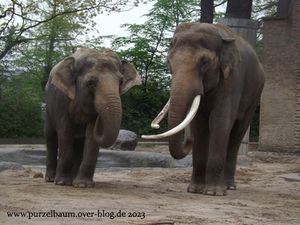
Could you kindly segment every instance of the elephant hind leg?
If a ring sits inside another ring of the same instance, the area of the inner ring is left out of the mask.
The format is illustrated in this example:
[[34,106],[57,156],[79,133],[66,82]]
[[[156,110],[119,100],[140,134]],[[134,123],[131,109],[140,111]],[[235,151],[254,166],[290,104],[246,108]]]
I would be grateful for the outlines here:
[[73,164],[74,148],[74,140],[72,136],[72,127],[67,124],[59,131],[58,136],[59,155],[57,168],[56,172],[56,176],[54,182],[59,185],[72,185],[72,168]]
[[56,132],[52,127],[46,120],[45,127],[46,146],[47,150],[46,157],[46,170],[45,181],[48,182],[54,182],[54,181],[56,174],[57,163],[58,143],[58,137]]
[[231,190],[235,190],[236,189],[235,178],[234,180],[235,175],[238,152],[238,151],[243,138],[246,133],[249,126],[257,105],[255,101],[251,106],[245,115],[245,117],[240,120],[237,120],[234,125],[231,132],[228,147],[226,162],[224,174],[225,178],[225,184],[227,185],[227,189]]

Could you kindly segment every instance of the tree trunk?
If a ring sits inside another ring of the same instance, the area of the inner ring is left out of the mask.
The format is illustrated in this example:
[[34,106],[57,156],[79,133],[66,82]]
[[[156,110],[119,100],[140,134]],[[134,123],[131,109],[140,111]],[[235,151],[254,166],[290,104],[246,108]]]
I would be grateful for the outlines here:
[[201,0],[200,7],[201,5],[201,11],[200,22],[209,23],[213,23],[214,9],[214,1],[212,0]]
[[252,0],[228,0],[227,5],[225,16],[225,17],[232,18],[240,18],[249,19],[251,18],[252,4]]

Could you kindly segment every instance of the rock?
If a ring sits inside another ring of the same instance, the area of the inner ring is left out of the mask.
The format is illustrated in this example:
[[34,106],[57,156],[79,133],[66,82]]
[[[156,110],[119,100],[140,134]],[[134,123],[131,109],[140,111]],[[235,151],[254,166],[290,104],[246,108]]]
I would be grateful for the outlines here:
[[165,154],[153,152],[128,151],[124,150],[120,151],[116,150],[114,151],[102,149],[99,153],[99,156],[97,162],[97,168],[110,168],[108,169],[117,168],[131,168],[140,167],[147,168],[151,167],[166,168],[183,168],[192,167],[192,155],[189,155],[183,159],[179,160],[173,159],[169,154]]
[[291,174],[287,174],[281,175],[281,177],[288,181],[291,181],[300,182],[300,173],[289,173]]
[[0,172],[2,172],[2,171],[11,169],[14,170],[21,170],[25,169],[22,165],[14,162],[10,162],[2,161],[0,163]]
[[43,178],[43,173],[39,172],[35,172],[37,173],[34,173],[33,178]]
[[119,134],[115,143],[111,148],[111,149],[116,150],[127,150],[134,151],[137,145],[137,134],[134,133],[134,132],[127,130],[122,130],[122,128],[119,132]]

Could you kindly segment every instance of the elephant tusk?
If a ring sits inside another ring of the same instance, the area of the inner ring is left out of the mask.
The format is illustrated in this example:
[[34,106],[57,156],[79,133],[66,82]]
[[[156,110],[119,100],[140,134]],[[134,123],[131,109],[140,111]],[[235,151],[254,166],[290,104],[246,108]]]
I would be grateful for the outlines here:
[[141,137],[144,139],[158,139],[168,137],[181,131],[182,130],[192,121],[196,114],[200,104],[201,96],[199,95],[197,95],[194,99],[191,107],[188,114],[187,115],[183,121],[178,125],[170,130],[160,134],[154,135],[142,135]]
[[162,110],[161,111],[153,121],[152,120],[151,127],[155,129],[159,129],[160,127],[159,123],[160,123],[163,118],[164,118],[167,113],[169,109],[170,103],[170,99],[169,99]]

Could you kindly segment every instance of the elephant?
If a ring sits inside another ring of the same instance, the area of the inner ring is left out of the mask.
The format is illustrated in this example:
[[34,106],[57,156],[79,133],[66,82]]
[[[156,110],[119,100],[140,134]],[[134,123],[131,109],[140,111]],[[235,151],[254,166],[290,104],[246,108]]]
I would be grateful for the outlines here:
[[141,83],[140,77],[137,71],[133,65],[125,61],[121,61],[113,51],[109,49],[96,50],[96,49],[81,48],[54,66],[50,73],[48,81],[45,88],[46,93],[45,134],[47,151],[46,160],[46,171],[45,178],[46,182],[54,182],[59,185],[72,185],[76,187],[93,187],[94,183],[93,178],[97,160],[98,153],[100,147],[106,148],[112,145],[115,141],[118,135],[121,124],[122,112],[121,101],[120,96],[132,87]]
[[[167,59],[172,76],[170,95],[169,101],[152,123],[152,128],[159,128],[159,123],[168,111],[168,131],[158,135],[143,135],[142,137],[147,139],[168,138],[170,154],[176,159],[183,159],[192,149],[192,158],[193,168],[191,181],[188,187],[188,192],[210,195],[226,195],[228,189],[236,190],[235,177],[236,165],[239,146],[248,128],[259,101],[264,85],[264,71],[253,48],[242,38],[227,26],[220,24],[194,23],[184,23],[177,26],[169,48]],[[185,137],[183,129],[189,125],[191,136]]]

